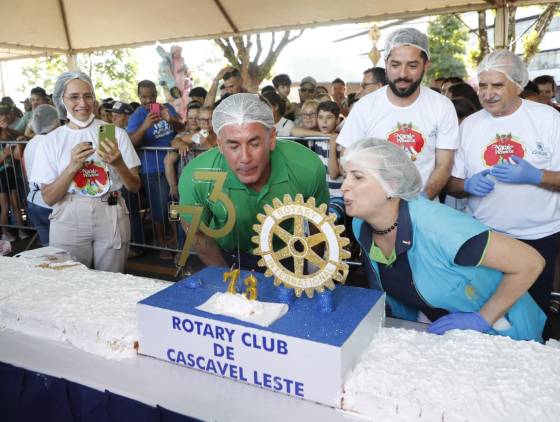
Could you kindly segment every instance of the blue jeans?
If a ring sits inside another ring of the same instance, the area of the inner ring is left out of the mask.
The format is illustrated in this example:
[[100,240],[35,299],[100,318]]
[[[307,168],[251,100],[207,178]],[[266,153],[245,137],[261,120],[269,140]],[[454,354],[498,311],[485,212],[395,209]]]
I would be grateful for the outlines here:
[[46,208],[35,204],[29,201],[28,206],[28,216],[32,224],[37,231],[41,245],[44,246],[48,246],[49,242],[49,232],[50,222],[49,217],[53,209]]

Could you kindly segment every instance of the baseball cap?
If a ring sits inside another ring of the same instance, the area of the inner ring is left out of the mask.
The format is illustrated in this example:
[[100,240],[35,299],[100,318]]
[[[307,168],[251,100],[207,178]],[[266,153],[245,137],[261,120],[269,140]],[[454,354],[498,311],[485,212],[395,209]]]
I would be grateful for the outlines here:
[[317,86],[317,82],[316,81],[313,77],[309,76],[307,76],[303,78],[300,83],[300,86],[306,83],[308,83],[314,86],[315,87]]
[[133,112],[132,108],[129,104],[119,101],[115,101],[117,102],[114,102],[110,111],[113,113],[121,114],[125,114],[129,115]]

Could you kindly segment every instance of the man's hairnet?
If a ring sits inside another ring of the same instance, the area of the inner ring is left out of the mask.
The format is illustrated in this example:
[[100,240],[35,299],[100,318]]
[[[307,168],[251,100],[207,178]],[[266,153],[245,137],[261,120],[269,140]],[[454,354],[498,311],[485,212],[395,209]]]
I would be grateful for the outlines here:
[[416,198],[420,192],[422,187],[421,177],[417,169],[403,149],[393,144],[386,140],[375,138],[367,138],[354,143],[349,146],[341,158],[341,163],[344,168],[350,161],[364,171],[373,175],[390,197],[398,197],[406,200],[410,200]]
[[81,71],[68,71],[61,74],[58,78],[56,82],[54,87],[52,96],[53,102],[58,112],[61,119],[66,119],[67,111],[62,99],[66,86],[71,80],[79,79],[89,84],[91,88],[93,96],[94,94],[95,96],[92,81],[88,75]]
[[516,55],[512,52],[506,49],[497,50],[485,56],[479,65],[477,71],[477,75],[479,76],[486,71],[495,71],[503,73],[507,78],[515,84],[516,84],[522,91],[529,81],[529,77],[527,69],[521,58]]
[[261,124],[268,128],[274,127],[274,119],[271,107],[266,101],[257,94],[243,93],[239,93],[227,97],[217,106],[213,113],[212,119],[212,123],[215,133],[219,135],[222,128],[229,125],[241,125],[245,123],[252,123],[256,122]]
[[33,112],[31,120],[31,126],[35,134],[44,134],[48,133],[54,129],[59,125],[59,118],[58,113],[56,108],[50,105],[46,104],[42,104],[36,108]]
[[412,46],[417,48],[424,52],[429,60],[430,56],[428,39],[425,34],[413,28],[402,28],[394,31],[389,35],[385,42],[384,53],[384,59],[387,60],[393,48],[401,46]]

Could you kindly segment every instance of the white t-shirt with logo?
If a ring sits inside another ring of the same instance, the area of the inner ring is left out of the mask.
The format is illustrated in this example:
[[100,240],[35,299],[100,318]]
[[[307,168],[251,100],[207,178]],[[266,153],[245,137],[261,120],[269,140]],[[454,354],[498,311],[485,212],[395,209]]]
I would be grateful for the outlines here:
[[428,88],[422,86],[419,97],[410,106],[400,107],[391,103],[387,96],[388,85],[367,95],[355,104],[345,122],[336,142],[346,148],[353,143],[366,138],[371,137],[386,139],[400,146],[405,150],[420,172],[424,188],[435,167],[435,149],[457,150],[459,144],[457,115],[453,105],[449,99]]
[[[107,123],[96,119],[90,126],[84,129],[73,129],[65,125],[58,128],[51,132],[42,139],[36,154],[30,177],[31,180],[39,184],[50,184],[56,180],[70,163],[72,148],[80,142],[92,142],[94,149],[98,149],[98,127]],[[76,174],[73,181],[68,188],[68,192],[90,197],[102,196],[108,192],[121,189],[123,185],[118,173],[109,165],[103,162],[95,152]],[[140,161],[127,134],[123,129],[115,127],[115,137],[124,162],[128,168],[140,167]]]
[[[463,179],[468,178],[503,161],[512,163],[510,156],[515,155],[521,157],[537,168],[545,170],[560,171],[560,114],[551,107],[531,101],[522,100],[521,106],[511,115],[502,117],[494,117],[483,109],[463,121],[460,130],[460,147],[456,155],[452,176]],[[483,197],[469,195],[465,210],[483,223],[498,231],[520,239],[539,239],[560,231],[560,193],[544,189],[533,185],[502,183],[489,175],[495,183],[494,191]]]

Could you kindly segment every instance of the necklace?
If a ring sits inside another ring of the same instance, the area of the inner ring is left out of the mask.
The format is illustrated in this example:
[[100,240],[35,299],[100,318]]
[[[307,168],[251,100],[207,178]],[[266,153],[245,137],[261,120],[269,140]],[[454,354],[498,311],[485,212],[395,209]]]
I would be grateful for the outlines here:
[[383,230],[376,230],[376,229],[372,227],[372,230],[374,234],[381,235],[385,235],[389,233],[395,229],[398,225],[398,220],[396,220],[393,225]]

